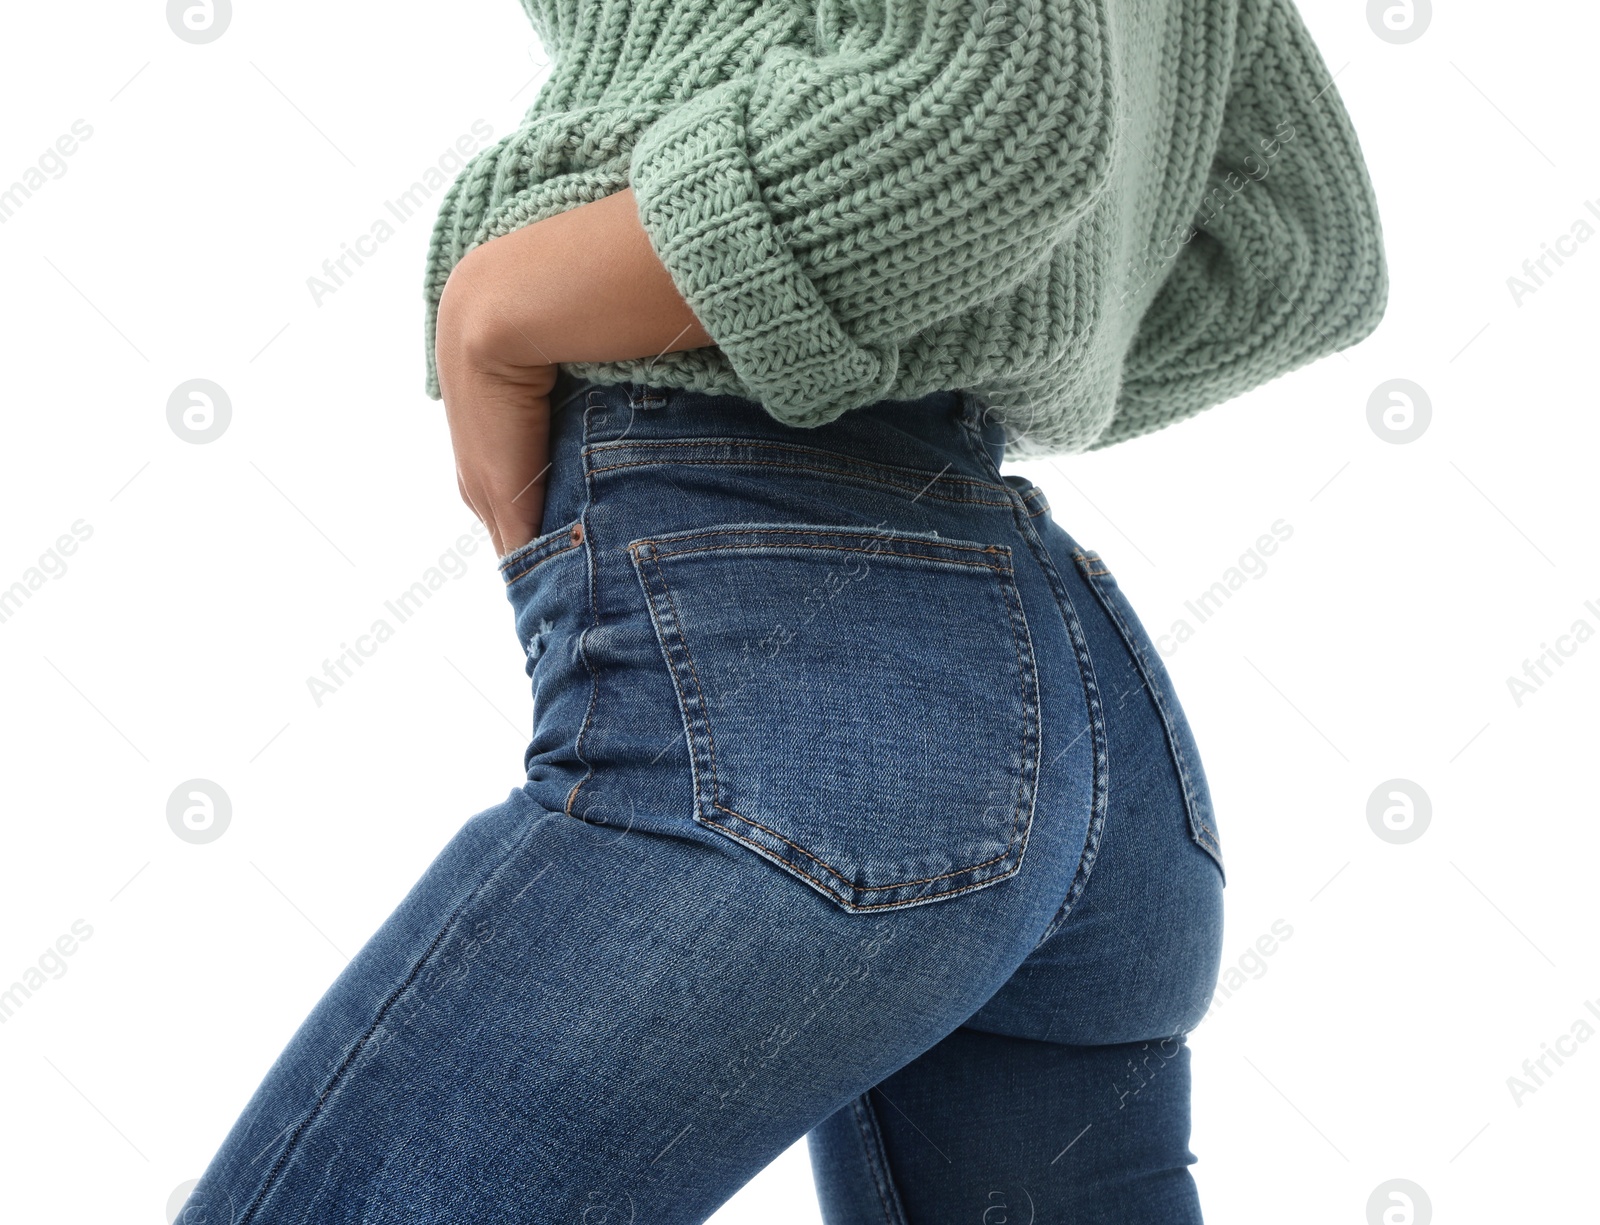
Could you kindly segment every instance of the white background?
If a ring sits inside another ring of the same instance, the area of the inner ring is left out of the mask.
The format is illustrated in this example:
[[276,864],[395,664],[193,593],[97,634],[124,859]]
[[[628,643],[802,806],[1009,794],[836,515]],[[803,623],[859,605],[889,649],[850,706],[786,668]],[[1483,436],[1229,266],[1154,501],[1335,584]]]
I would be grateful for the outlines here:
[[[174,1187],[197,1176],[299,1020],[462,821],[517,784],[530,702],[509,612],[487,548],[320,708],[305,682],[472,526],[457,496],[441,407],[423,397],[421,266],[432,210],[414,218],[319,306],[306,283],[480,118],[499,136],[514,127],[542,77],[538,49],[514,0],[461,0],[444,6],[241,4],[220,41],[193,47],[169,32],[160,2],[8,7],[0,185],[19,176],[80,119],[94,134],[0,229],[8,428],[0,463],[0,587],[20,579],[76,520],[93,533],[0,629],[5,768],[0,986],[23,974],[78,919],[94,933],[0,1028],[5,1203],[11,1220],[159,1225]],[[1168,661],[1204,752],[1230,868],[1225,964],[1236,964],[1279,918],[1294,931],[1196,1031],[1194,1152],[1209,1220],[1363,1223],[1372,1189],[1394,1177],[1419,1184],[1438,1223],[1591,1220],[1600,1041],[1589,1041],[1519,1104],[1506,1083],[1599,1000],[1594,773],[1599,637],[1518,705],[1506,681],[1581,618],[1600,631],[1594,368],[1600,241],[1589,241],[1518,305],[1506,282],[1600,200],[1592,58],[1600,27],[1592,5],[1449,4],[1406,46],[1375,37],[1358,0],[1305,0],[1303,11],[1355,120],[1383,210],[1393,289],[1385,322],[1368,342],[1161,433],[1098,454],[1018,467],[1045,486],[1062,526],[1105,556],[1153,633],[1162,634],[1280,518],[1294,534]],[[725,1206],[718,1223],[817,1221],[802,1145]],[[217,843],[190,846],[166,826],[167,795],[193,777],[216,780],[233,800],[233,823]],[[234,418],[217,442],[191,446],[167,426],[167,396],[193,377],[225,387]],[[1432,424],[1414,443],[1388,443],[1367,424],[1368,395],[1390,378],[1413,379],[1432,399]],[[1417,841],[1394,846],[1368,827],[1367,797],[1391,778],[1412,779],[1432,799],[1432,823]]]

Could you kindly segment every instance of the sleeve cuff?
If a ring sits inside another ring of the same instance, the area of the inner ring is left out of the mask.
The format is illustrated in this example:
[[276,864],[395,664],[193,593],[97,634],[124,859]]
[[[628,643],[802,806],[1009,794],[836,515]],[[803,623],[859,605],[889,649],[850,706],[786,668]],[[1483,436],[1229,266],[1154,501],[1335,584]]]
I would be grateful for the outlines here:
[[898,344],[887,341],[864,346],[855,342],[846,332],[777,229],[750,161],[746,132],[748,82],[736,79],[714,86],[668,112],[642,133],[631,154],[630,176],[642,226],[676,286],[753,397],[781,422],[806,427],[821,425],[854,408],[883,399],[898,374]]

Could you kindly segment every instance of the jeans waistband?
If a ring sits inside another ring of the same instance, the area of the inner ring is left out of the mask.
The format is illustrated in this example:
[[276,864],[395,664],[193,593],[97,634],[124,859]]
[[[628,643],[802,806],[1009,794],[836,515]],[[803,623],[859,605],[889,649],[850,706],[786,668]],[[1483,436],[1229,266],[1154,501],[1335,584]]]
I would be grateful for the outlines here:
[[[707,438],[779,442],[797,447],[813,447],[878,462],[992,482],[1005,454],[1004,428],[975,394],[960,390],[939,391],[914,400],[886,400],[857,408],[820,427],[790,426],[771,416],[759,402],[747,398],[632,382],[597,384],[561,370],[551,396],[553,434],[587,446]],[[975,452],[975,441],[985,449],[995,468],[991,471]]]

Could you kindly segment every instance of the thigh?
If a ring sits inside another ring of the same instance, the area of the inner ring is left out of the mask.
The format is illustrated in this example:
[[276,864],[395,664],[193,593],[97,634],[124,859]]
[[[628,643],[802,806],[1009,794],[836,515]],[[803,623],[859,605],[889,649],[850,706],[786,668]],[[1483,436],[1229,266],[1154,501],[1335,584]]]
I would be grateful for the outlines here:
[[618,1221],[699,1222],[810,1127],[942,1037],[988,994],[1020,952],[1004,915],[980,912],[982,893],[906,910],[852,914],[753,857],[690,839],[601,826],[538,808],[520,794],[471,820],[327,993],[263,1081],[190,1198],[187,1221],[249,1225],[425,1225],[432,1222]]
[[1077,1046],[998,1035],[963,1027],[833,1115],[807,1137],[823,1218],[830,1225],[1001,1225],[1034,1222],[1072,1222],[1076,1225],[1195,1225],[1202,1219],[1189,1166],[1189,1051],[1181,1035],[1153,1043]]

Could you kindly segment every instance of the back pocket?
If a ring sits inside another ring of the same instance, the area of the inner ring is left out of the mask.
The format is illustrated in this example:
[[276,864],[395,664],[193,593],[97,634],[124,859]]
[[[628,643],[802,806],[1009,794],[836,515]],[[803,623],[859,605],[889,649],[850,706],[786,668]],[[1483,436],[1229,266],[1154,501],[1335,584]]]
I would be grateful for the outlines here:
[[912,906],[995,884],[1019,869],[1032,820],[1039,760],[1038,679],[1008,546],[865,528],[746,524],[673,533],[632,541],[629,547],[681,708],[694,771],[695,820],[750,848],[852,911]]
[[1214,859],[1220,872],[1225,868],[1208,786],[1195,739],[1165,664],[1126,596],[1098,552],[1075,546],[1072,554],[1075,563],[1123,638],[1151,695],[1165,729],[1166,737],[1183,792],[1191,838]]

